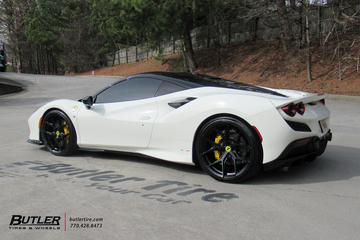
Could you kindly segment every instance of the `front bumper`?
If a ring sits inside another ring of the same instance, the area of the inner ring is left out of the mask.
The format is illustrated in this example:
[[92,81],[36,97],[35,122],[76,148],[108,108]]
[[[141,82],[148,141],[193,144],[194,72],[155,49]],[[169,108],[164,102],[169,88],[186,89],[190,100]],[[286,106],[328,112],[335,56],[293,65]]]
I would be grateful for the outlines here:
[[332,140],[332,132],[329,130],[325,135],[320,138],[315,136],[316,137],[310,137],[296,140],[290,143],[281,154],[278,158],[273,161],[266,163],[263,167],[264,171],[267,171],[273,169],[291,165],[294,162],[303,159],[308,156],[313,155],[320,155],[319,152],[321,148],[326,147],[327,142]]
[[44,143],[39,140],[35,140],[29,139],[26,141],[31,144],[40,145],[44,145]]

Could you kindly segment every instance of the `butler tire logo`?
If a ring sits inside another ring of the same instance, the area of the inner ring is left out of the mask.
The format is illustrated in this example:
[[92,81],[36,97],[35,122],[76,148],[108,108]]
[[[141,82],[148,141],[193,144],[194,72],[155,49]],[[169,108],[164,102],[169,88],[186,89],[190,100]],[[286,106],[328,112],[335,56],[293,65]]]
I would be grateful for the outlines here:
[[[42,177],[47,178],[53,175],[60,175],[64,179],[73,183],[80,182],[84,187],[94,189],[101,191],[106,191],[112,194],[116,194],[120,197],[127,195],[138,196],[145,200],[161,202],[165,204],[190,204],[194,201],[203,201],[216,204],[239,199],[238,195],[234,193],[220,192],[211,188],[205,188],[198,184],[193,184],[185,182],[164,179],[158,180],[149,180],[142,177],[134,176],[126,176],[115,171],[111,170],[89,169],[79,168],[69,164],[49,162],[39,161],[25,161],[21,162],[16,162],[0,166],[0,177],[6,177],[13,178],[21,175],[14,173],[14,167],[25,167],[29,170],[37,172],[35,177]],[[21,222],[35,222],[33,224],[39,220],[39,223],[51,221],[50,218],[46,221],[44,217],[42,218],[35,216],[29,216],[29,218],[21,218]],[[16,220],[18,224],[20,220]]]
[[29,229],[30,230],[60,230],[60,223],[61,217],[59,216],[28,216],[16,215],[12,215],[12,216],[9,227],[10,229],[23,230]]

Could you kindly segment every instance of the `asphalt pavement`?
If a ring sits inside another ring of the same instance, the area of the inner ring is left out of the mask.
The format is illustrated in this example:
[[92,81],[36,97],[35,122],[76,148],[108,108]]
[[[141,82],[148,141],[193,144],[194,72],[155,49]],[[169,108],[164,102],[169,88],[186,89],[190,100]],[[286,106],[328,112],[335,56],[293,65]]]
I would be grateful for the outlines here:
[[46,151],[44,147],[27,143],[29,133],[27,120],[33,112],[47,102],[61,98],[78,99],[91,95],[117,79],[112,78],[48,76],[10,73],[1,73],[0,78],[18,83],[24,90],[20,92],[0,96],[0,239],[302,239],[358,239],[360,235],[360,146],[358,138],[360,134],[360,105],[358,98],[346,99],[341,96],[331,96],[325,101],[332,114],[330,125],[334,136],[324,154],[314,162],[291,168],[286,172],[273,171],[262,173],[240,184],[229,184],[216,181],[196,167],[130,155],[82,151],[71,157],[57,157]]

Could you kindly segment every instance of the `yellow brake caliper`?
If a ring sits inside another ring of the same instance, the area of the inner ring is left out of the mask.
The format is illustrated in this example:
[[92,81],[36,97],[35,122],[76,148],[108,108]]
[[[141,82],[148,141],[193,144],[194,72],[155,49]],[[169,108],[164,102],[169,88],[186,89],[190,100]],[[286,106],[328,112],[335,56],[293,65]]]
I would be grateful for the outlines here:
[[[64,120],[64,125],[65,125],[63,129],[64,131],[64,133],[65,135],[70,133],[69,128],[66,122]],[[69,136],[70,138],[69,134],[66,138],[66,142],[68,145],[69,141]]]
[[[216,160],[220,159],[221,154],[220,151],[215,150],[214,152],[215,158]],[[218,144],[219,144],[222,139],[222,137],[223,136],[219,135],[215,138],[215,143]]]

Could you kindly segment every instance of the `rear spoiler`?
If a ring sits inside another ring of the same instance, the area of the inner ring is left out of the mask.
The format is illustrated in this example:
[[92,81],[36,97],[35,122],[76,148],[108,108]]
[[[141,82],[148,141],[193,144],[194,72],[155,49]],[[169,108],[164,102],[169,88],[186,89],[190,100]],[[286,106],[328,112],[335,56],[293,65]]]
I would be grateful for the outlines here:
[[326,98],[326,94],[322,93],[315,94],[311,93],[306,93],[302,92],[300,93],[304,93],[300,96],[289,96],[289,98],[285,99],[269,99],[274,105],[277,108],[283,107],[291,103],[295,103],[296,104],[300,102],[302,102],[305,104],[313,102],[316,102]]

